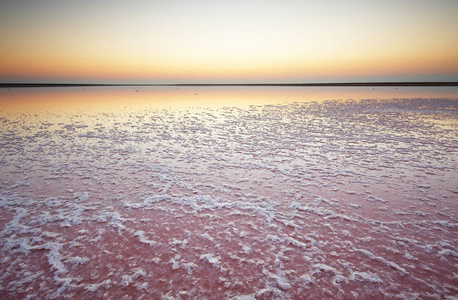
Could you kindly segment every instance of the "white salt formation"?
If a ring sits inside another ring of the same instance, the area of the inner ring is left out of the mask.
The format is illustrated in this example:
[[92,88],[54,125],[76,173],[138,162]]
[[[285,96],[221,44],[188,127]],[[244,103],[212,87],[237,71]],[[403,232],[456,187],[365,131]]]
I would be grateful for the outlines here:
[[0,299],[295,299],[453,299],[458,293],[458,99],[393,99],[388,100],[338,101],[224,108],[153,109],[95,112],[91,111],[2,114],[0,120]]

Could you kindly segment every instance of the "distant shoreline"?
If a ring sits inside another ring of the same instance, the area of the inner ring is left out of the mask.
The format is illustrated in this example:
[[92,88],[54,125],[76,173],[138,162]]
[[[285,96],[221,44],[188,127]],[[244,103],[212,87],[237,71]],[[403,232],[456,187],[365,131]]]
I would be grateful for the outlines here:
[[342,82],[338,83],[191,83],[183,83],[179,84],[175,83],[169,84],[137,84],[133,83],[129,84],[101,83],[91,84],[93,83],[0,83],[0,88],[23,88],[46,87],[429,87],[452,86],[458,86],[458,82]]

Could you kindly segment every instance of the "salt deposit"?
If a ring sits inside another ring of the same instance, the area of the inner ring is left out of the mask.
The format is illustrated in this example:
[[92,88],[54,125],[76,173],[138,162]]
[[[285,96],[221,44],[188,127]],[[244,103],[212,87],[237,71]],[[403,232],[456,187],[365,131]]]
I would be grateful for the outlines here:
[[117,111],[42,112],[32,115],[21,112],[0,115],[0,299],[56,299],[69,298],[92,299],[273,299],[372,298],[378,299],[453,298],[458,294],[458,185],[458,99],[394,99],[355,101],[333,101],[240,107],[123,110]]

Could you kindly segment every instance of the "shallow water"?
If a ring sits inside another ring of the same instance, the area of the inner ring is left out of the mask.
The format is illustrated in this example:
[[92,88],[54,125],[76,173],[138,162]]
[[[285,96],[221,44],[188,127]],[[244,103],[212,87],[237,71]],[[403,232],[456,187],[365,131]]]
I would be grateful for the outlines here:
[[458,92],[452,89],[262,89],[195,89],[191,90],[125,88],[121,89],[36,89],[1,90],[0,135],[0,295],[2,299],[120,298],[213,299],[230,298],[239,299],[368,298],[383,299],[448,298],[458,294],[458,220]]

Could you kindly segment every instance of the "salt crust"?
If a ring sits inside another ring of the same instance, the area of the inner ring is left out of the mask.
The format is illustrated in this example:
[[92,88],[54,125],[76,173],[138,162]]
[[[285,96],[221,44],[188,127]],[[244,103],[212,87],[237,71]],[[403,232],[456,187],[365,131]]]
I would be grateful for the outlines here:
[[[131,287],[140,293],[151,293],[172,299],[199,296],[194,285],[207,267],[217,274],[225,297],[231,299],[282,298],[327,291],[342,298],[374,294],[402,298],[452,298],[457,291],[450,283],[458,276],[443,266],[456,265],[458,253],[454,242],[458,225],[455,211],[447,209],[456,199],[456,187],[444,185],[457,171],[456,109],[441,110],[440,105],[456,108],[456,100],[437,100],[438,106],[427,112],[428,100],[405,100],[386,103],[372,100],[363,104],[331,102],[321,105],[297,105],[253,107],[249,110],[197,111],[193,119],[184,119],[181,112],[166,111],[130,114],[128,122],[90,124],[58,122],[45,122],[30,131],[22,131],[18,126],[35,127],[25,117],[1,117],[5,130],[1,132],[0,170],[4,180],[0,187],[0,206],[3,210],[1,232],[2,294],[11,297],[22,295],[55,299],[78,295],[115,295],[116,291]],[[118,272],[110,265],[103,265],[118,250],[102,243],[107,234],[115,240],[130,242],[119,246],[131,249],[142,245],[151,251],[150,264],[138,266],[142,258],[116,254],[125,264]],[[170,271],[174,274],[183,274],[195,279],[186,289],[156,290],[152,270]],[[172,227],[183,219],[194,221],[196,225],[182,224],[185,233],[164,237],[158,234],[160,227],[148,227],[160,213],[165,215],[163,227]],[[444,276],[427,282],[420,277],[421,271]],[[60,187],[36,193],[37,179],[46,187]],[[379,192],[378,186],[397,191],[400,195]],[[42,257],[41,269],[35,270],[34,257]],[[77,275],[77,271],[87,267],[94,268],[91,272]],[[84,182],[82,186],[68,184],[72,180]],[[78,255],[87,248],[98,252]],[[365,212],[372,208],[384,217]],[[423,240],[424,235],[434,235],[434,240]],[[403,287],[396,282],[403,277]],[[408,292],[420,287],[422,292]],[[375,238],[369,238],[363,234],[374,234]],[[109,270],[103,274],[101,265]]]

